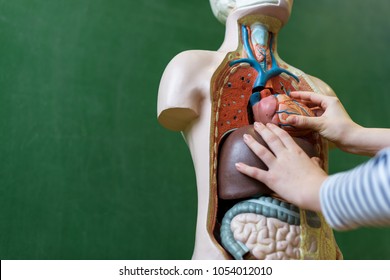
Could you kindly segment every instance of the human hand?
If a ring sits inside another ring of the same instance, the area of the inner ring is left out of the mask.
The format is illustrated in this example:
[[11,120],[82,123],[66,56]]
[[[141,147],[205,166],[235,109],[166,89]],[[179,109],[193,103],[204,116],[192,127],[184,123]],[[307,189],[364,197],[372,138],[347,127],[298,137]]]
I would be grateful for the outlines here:
[[354,122],[350,117],[337,97],[321,95],[311,92],[291,92],[290,95],[293,98],[308,104],[309,108],[315,106],[313,110],[317,117],[298,116],[298,115],[289,116],[286,120],[287,123],[295,127],[305,129],[311,129],[320,133],[324,137],[341,149],[348,152],[353,152],[353,147],[351,147],[355,137],[362,131],[362,127]]
[[318,158],[310,159],[307,155],[295,142],[289,134],[277,126],[270,123],[266,126],[260,123],[255,123],[254,127],[257,133],[259,133],[270,149],[269,150],[259,143],[250,135],[244,135],[244,141],[249,147],[267,166],[269,170],[264,170],[241,163],[237,163],[236,167],[238,171],[262,182],[284,199],[302,208],[316,211],[320,211],[319,190],[323,181],[327,178],[327,174],[320,167],[318,163]]

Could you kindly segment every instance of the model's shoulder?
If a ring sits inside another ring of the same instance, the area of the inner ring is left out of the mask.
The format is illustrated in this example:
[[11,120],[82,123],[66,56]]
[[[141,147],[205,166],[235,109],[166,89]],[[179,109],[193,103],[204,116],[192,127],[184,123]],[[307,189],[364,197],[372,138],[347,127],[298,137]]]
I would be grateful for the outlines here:
[[326,83],[322,80],[316,77],[309,75],[308,76],[312,82],[313,82],[316,87],[323,95],[332,96],[336,96],[336,95],[332,88]]
[[182,61],[182,60],[186,61],[190,60],[194,60],[198,61],[200,57],[201,58],[211,57],[217,55],[218,53],[217,51],[201,50],[187,50],[179,53],[171,60],[174,61]]
[[211,65],[220,61],[223,54],[216,51],[196,50],[188,50],[180,53],[173,57],[169,63],[166,69],[174,68],[178,67],[184,69],[200,69],[205,67],[209,67]]
[[200,84],[203,84],[209,77],[211,72],[217,68],[223,59],[224,56],[220,53],[215,51],[193,50],[185,51],[178,54],[171,60],[165,69],[162,77],[160,86],[166,87],[167,84],[171,85],[168,90],[172,90],[172,86],[179,87],[191,88],[192,85],[198,88]]

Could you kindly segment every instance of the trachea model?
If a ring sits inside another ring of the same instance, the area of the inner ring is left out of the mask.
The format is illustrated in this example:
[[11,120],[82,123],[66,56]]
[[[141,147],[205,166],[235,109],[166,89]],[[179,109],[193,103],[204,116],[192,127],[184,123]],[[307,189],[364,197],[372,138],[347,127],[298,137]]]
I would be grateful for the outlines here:
[[333,91],[323,82],[306,74],[282,61],[277,54],[277,35],[281,27],[287,22],[291,12],[293,0],[249,0],[225,1],[211,0],[212,10],[219,20],[226,23],[225,40],[218,51],[188,51],[178,54],[168,65],[161,80],[158,99],[158,118],[160,123],[168,129],[182,132],[190,149],[196,173],[198,196],[198,210],[195,245],[193,259],[338,259],[342,258],[331,230],[320,213],[303,210],[281,199],[265,185],[236,171],[235,162],[242,162],[265,169],[265,165],[252,153],[242,140],[243,133],[250,134],[265,146],[264,140],[253,130],[253,122],[274,123],[285,129],[310,157],[316,156],[322,159],[323,168],[327,169],[327,143],[315,132],[295,129],[284,122],[290,114],[315,116],[310,108],[291,98],[289,93],[296,90],[313,91],[319,94],[334,95]]

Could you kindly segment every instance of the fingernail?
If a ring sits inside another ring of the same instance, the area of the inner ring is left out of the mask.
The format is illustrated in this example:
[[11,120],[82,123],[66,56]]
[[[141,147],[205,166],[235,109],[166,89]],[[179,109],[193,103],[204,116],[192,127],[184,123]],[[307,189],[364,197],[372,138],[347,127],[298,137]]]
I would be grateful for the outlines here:
[[266,126],[268,127],[272,127],[273,125],[273,123],[267,123]]
[[243,137],[244,141],[248,141],[250,138],[251,137],[247,134],[244,134]]
[[289,124],[294,124],[296,121],[296,117],[294,116],[289,116],[286,118],[286,122],[291,123]]
[[235,167],[238,169],[240,169],[242,167],[241,163],[235,163]]
[[255,122],[254,125],[255,128],[259,129],[263,127],[264,126],[263,123],[257,122]]

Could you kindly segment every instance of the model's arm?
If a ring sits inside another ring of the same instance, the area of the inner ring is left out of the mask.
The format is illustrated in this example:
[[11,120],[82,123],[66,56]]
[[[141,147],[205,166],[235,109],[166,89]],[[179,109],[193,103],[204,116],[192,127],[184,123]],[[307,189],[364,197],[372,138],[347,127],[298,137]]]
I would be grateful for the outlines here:
[[291,92],[291,97],[300,100],[318,108],[316,112],[317,117],[291,116],[287,119],[287,123],[300,128],[308,128],[317,131],[324,137],[335,144],[341,149],[347,152],[357,154],[373,156],[380,150],[386,147],[390,146],[390,129],[376,128],[366,128],[357,124],[351,119],[346,111],[337,97],[319,95],[311,92]]
[[202,93],[199,89],[199,85],[196,84],[198,81],[196,72],[199,71],[199,64],[202,60],[200,51],[186,51],[179,54],[172,59],[166,68],[160,82],[158,96],[157,113],[159,122],[165,127],[171,130],[179,131],[183,131],[191,121],[197,118],[199,114],[199,108],[202,97]]

